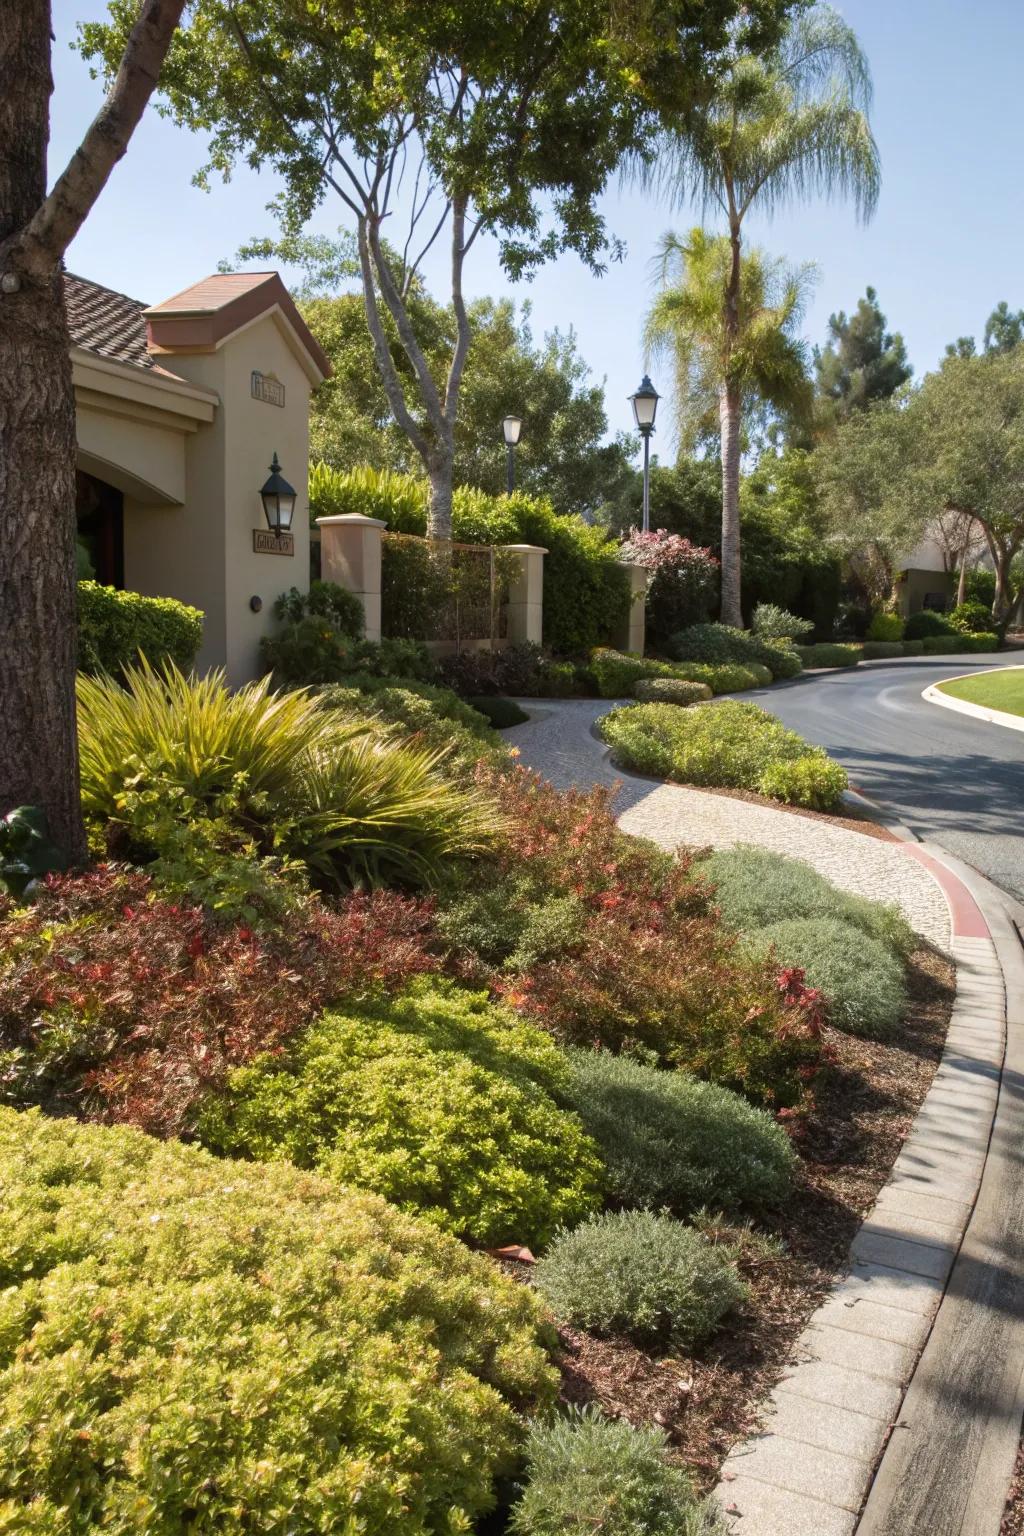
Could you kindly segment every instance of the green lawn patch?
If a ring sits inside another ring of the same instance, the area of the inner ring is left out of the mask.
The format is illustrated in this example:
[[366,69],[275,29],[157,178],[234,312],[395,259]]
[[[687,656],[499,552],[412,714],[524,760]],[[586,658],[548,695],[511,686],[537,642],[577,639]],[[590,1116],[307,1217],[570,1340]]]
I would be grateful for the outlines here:
[[980,706],[1024,717],[1024,665],[952,680],[938,685],[942,692]]

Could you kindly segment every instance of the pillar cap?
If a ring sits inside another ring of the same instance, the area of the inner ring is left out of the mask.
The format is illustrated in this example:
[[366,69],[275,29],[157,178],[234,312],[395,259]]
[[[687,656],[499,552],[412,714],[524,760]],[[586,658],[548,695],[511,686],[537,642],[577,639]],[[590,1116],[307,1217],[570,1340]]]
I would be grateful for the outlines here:
[[549,552],[547,548],[528,544],[507,544],[499,547],[501,547],[513,552],[534,553],[538,553],[545,555]]
[[358,526],[379,528],[383,529],[387,527],[386,521],[370,517],[363,514],[354,513],[352,514],[341,514],[324,517],[319,517],[315,519],[317,526]]

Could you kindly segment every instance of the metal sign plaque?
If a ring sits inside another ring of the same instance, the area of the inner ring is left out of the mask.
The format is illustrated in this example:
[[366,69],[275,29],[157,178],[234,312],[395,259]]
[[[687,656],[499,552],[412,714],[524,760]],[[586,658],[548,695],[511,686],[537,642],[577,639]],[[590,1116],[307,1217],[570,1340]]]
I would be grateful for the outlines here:
[[253,398],[283,408],[285,404],[285,385],[272,375],[266,375],[254,369],[251,374],[251,394]]
[[278,534],[264,529],[253,529],[253,546],[254,552],[290,556],[294,556],[294,536],[291,532]]

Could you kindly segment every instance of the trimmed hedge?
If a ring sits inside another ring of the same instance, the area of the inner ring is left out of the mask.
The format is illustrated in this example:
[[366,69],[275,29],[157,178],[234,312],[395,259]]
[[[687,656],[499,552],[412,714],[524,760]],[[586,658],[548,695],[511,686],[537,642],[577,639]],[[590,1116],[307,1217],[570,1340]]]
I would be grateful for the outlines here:
[[713,697],[712,689],[705,683],[688,681],[677,678],[641,678],[634,685],[633,691],[634,697],[643,702],[655,702],[670,703],[685,707],[695,703],[706,701]]
[[783,965],[802,968],[808,984],[820,990],[826,999],[831,1020],[840,1029],[869,1038],[885,1039],[891,1037],[907,1005],[903,964],[884,944],[837,917],[824,915],[812,918],[793,918],[764,927],[745,940],[745,947],[760,956],[772,948]]
[[988,653],[998,651],[1001,643],[1000,637],[997,633],[989,631],[983,631],[972,633],[965,637],[967,644],[967,648],[970,652],[981,653]]
[[796,676],[802,668],[797,651],[786,640],[776,640],[748,631],[717,623],[706,623],[691,626],[672,637],[669,649],[674,660],[685,662],[718,663],[735,663],[754,668],[768,670],[768,680]]
[[78,620],[79,670],[89,674],[108,673],[117,676],[126,668],[137,664],[141,654],[155,669],[171,663],[187,672],[193,665],[202,640],[204,616],[201,611],[171,598],[144,596],[136,592],[119,590],[90,581],[80,581],[78,585]]
[[526,722],[530,716],[514,700],[498,695],[477,695],[465,700],[471,707],[486,718],[496,730],[507,729]]
[[2,1108],[0,1112],[0,1286],[4,1291],[0,1520],[11,1532],[109,1532],[113,1536],[158,1536],[187,1531],[252,1536],[254,1532],[356,1531],[369,1536],[437,1536],[470,1526],[495,1504],[494,1483],[516,1470],[522,1440],[521,1413],[553,1402],[555,1377],[539,1344],[540,1312],[531,1294],[454,1240],[371,1196],[356,1195],[290,1167],[226,1163],[197,1148],[157,1140],[133,1129],[90,1126]]
[[859,657],[857,648],[852,645],[829,643],[821,643],[809,646],[796,646],[795,648],[804,666],[808,668],[836,668],[854,666],[858,663]]
[[902,658],[905,654],[904,644],[900,641],[877,641],[867,640],[860,647],[861,658],[865,660],[873,660]]
[[967,636],[957,634],[937,634],[925,636],[923,643],[925,655],[965,654],[973,649]]
[[753,1107],[737,1093],[677,1071],[664,1071],[631,1058],[603,1051],[579,1050],[570,1053],[571,1075],[566,1098],[599,1148],[606,1167],[609,1193],[617,1205],[672,1209],[677,1215],[690,1215],[704,1207],[723,1211],[757,1210],[780,1203],[790,1191],[797,1160],[786,1132],[767,1112]]
[[611,699],[630,697],[634,692],[636,683],[643,679],[667,678],[705,684],[715,696],[769,685],[773,679],[767,668],[755,663],[667,663],[629,653],[602,648],[592,652],[589,667],[600,697]]
[[910,615],[905,624],[904,639],[918,640],[947,635],[956,632],[946,615],[933,610],[923,609]]
[[921,640],[907,639],[905,638],[902,643],[903,655],[910,657],[919,656],[924,654],[924,642]]

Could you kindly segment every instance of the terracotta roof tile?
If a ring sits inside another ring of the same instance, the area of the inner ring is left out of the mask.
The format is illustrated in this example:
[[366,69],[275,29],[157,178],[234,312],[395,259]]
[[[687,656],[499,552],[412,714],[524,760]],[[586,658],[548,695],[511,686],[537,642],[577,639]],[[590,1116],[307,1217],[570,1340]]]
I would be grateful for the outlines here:
[[64,289],[70,335],[74,344],[108,359],[152,370],[156,365],[147,348],[146,324],[143,315],[146,305],[142,302],[70,273],[64,275]]

